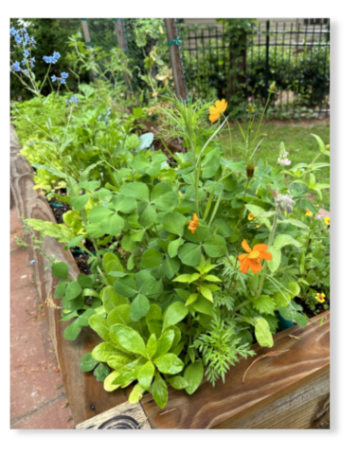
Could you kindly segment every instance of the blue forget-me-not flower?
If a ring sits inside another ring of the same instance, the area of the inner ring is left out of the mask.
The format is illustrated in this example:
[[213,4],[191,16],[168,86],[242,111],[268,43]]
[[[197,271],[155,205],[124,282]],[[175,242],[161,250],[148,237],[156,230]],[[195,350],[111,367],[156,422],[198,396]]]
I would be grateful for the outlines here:
[[60,53],[56,52],[54,52],[52,56],[44,56],[43,59],[46,63],[50,63],[55,64],[60,57]]
[[52,63],[55,64],[60,57],[60,53],[56,52],[54,52],[52,58]]
[[73,96],[68,100],[68,99],[65,100],[67,105],[70,103],[79,103],[79,99],[77,97]]
[[16,62],[13,64],[13,69],[18,72],[19,71],[21,70],[20,65],[21,64],[17,61],[14,61]]

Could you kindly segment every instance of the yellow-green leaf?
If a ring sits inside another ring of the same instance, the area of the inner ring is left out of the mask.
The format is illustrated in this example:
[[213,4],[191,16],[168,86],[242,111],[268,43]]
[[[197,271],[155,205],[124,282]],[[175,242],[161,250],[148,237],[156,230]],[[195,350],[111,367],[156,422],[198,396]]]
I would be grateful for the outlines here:
[[141,400],[144,390],[139,383],[135,385],[129,396],[129,403],[134,404],[132,403],[136,403]]
[[198,293],[193,293],[195,294],[191,294],[188,298],[186,302],[185,306],[187,306],[191,304],[196,301],[196,300],[198,297]]
[[205,280],[213,282],[222,282],[222,280],[221,280],[217,277],[213,275],[207,275],[204,277],[204,281]]
[[213,302],[213,298],[211,290],[206,286],[201,285],[203,286],[200,287],[200,291],[203,296],[208,300],[212,302]]

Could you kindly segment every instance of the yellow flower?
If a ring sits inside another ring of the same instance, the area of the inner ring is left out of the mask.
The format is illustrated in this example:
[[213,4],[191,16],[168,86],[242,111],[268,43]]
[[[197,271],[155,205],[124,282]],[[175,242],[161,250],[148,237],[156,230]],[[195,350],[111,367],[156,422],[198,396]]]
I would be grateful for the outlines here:
[[328,226],[330,226],[330,217],[325,217],[324,220],[325,224]]
[[250,103],[248,106],[248,110],[250,114],[254,112],[254,108]]
[[192,234],[194,234],[199,225],[197,213],[193,213],[193,217],[192,220],[189,221],[189,224],[188,229],[191,230]]
[[307,217],[312,217],[313,215],[313,214],[307,207],[305,215]]
[[209,116],[209,120],[213,123],[219,119],[225,111],[227,107],[227,103],[225,99],[224,99],[220,101],[219,100],[215,102],[215,106],[211,106],[209,107],[209,111],[210,115]]
[[323,293],[317,293],[315,296],[315,298],[318,302],[323,303],[325,302],[325,294]]
[[254,219],[255,217],[256,216],[252,213],[249,213],[248,216],[248,220],[250,221]]

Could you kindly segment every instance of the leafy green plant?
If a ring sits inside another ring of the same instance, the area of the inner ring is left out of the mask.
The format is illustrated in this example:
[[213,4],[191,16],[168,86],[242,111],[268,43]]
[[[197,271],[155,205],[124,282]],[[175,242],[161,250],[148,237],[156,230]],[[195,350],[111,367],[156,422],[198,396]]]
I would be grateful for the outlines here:
[[209,329],[208,334],[201,334],[194,343],[193,346],[199,350],[203,356],[204,365],[207,366],[206,373],[208,379],[215,387],[215,383],[220,376],[225,383],[225,375],[228,370],[239,361],[238,356],[244,357],[253,356],[254,352],[248,349],[249,343],[241,344],[241,337],[237,337],[237,331],[234,322],[221,320],[218,317],[214,316]]
[[[316,158],[311,163],[292,168],[283,142],[274,168],[261,159],[253,164],[260,135],[261,117],[255,136],[249,137],[255,116],[252,111],[246,134],[241,128],[243,161],[226,160],[218,134],[228,121],[223,115],[225,107],[208,122],[210,104],[199,101],[184,103],[171,97],[158,107],[162,117],[161,136],[165,141],[172,136],[181,137],[187,153],[172,153],[171,161],[162,151],[153,149],[153,133],[139,134],[137,122],[144,114],[141,108],[127,109],[128,101],[121,105],[114,105],[115,98],[125,86],[122,80],[109,78],[104,68],[97,67],[88,50],[84,49],[72,38],[79,62],[99,74],[95,86],[81,84],[75,99],[53,93],[44,99],[39,90],[34,101],[14,105],[22,141],[27,143],[22,151],[36,170],[37,183],[52,197],[67,204],[71,209],[63,214],[63,223],[59,224],[33,219],[25,219],[26,226],[88,255],[90,274],[79,274],[76,280],[70,278],[66,263],[47,258],[58,281],[53,295],[62,306],[62,321],[70,321],[64,332],[68,340],[76,340],[83,327],[91,327],[103,341],[81,359],[82,371],[92,371],[108,392],[134,384],[129,401],[136,402],[149,391],[160,408],[165,408],[168,397],[168,386],[194,394],[205,376],[213,385],[225,376],[230,367],[254,353],[250,347],[255,342],[270,348],[278,326],[278,314],[304,327],[308,324],[299,297],[310,298],[316,285],[308,273],[328,270],[320,265],[322,255],[327,253],[327,237],[322,248],[318,249],[318,233],[326,234],[329,228],[321,229],[318,219],[311,223],[305,214],[311,203],[305,198],[308,193],[320,193],[325,187],[316,182],[317,171],[321,168]],[[116,54],[115,74],[123,74],[124,62]],[[315,136],[322,156],[327,152],[321,139]],[[46,118],[35,121],[44,111]]]

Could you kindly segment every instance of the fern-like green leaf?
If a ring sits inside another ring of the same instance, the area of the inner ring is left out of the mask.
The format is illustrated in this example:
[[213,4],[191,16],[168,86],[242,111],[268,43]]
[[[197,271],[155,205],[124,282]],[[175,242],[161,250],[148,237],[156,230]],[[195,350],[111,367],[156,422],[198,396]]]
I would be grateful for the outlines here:
[[24,222],[28,225],[34,230],[40,232],[44,236],[49,236],[55,238],[58,242],[67,243],[72,240],[75,236],[73,232],[65,225],[61,224],[54,224],[54,223],[37,219],[26,219]]

